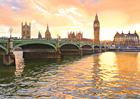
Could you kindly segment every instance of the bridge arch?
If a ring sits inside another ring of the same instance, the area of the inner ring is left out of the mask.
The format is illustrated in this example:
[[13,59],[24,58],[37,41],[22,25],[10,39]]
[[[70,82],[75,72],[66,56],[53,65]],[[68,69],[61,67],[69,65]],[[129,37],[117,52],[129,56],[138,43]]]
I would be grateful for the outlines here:
[[100,48],[100,46],[96,45],[95,44],[94,48]]
[[103,46],[101,46],[101,48],[106,48]]
[[13,47],[13,51],[17,48],[25,45],[34,44],[41,44],[48,45],[54,48],[56,52],[57,50],[57,49],[53,44],[49,43],[46,43],[42,42],[44,43],[36,42],[28,42],[24,43],[18,44]]
[[61,52],[62,57],[63,56],[68,55],[80,55],[80,51],[79,53],[80,50],[78,45],[74,44],[69,44],[71,43],[67,44],[66,43],[62,45],[61,44],[59,48]]
[[0,45],[0,48],[6,53],[4,54],[8,54],[8,48],[7,50],[4,46]]
[[74,44],[64,43],[58,47],[61,49],[63,46],[69,45],[77,47],[79,49],[80,49],[78,45]]
[[88,45],[83,45],[82,48],[92,48],[92,46]]

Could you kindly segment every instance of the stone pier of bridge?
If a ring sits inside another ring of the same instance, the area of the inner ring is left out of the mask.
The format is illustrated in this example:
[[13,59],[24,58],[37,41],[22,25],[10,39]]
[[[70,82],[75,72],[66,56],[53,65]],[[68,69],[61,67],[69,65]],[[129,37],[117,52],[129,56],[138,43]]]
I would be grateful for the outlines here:
[[13,38],[9,38],[8,41],[8,46],[9,44],[8,49],[9,47],[8,51],[8,55],[3,55],[3,65],[10,66],[15,66],[15,55],[13,53]]

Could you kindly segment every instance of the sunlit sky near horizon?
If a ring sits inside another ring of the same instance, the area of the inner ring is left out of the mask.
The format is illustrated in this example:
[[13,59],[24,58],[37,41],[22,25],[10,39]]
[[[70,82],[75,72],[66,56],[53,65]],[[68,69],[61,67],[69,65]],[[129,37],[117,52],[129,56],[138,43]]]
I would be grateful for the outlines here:
[[43,37],[45,36],[46,26],[47,28],[47,23],[48,23],[51,34],[53,38],[56,38],[58,33],[62,38],[68,37],[67,36],[68,31],[83,31],[83,34],[84,38],[94,38],[93,33],[93,24],[95,17],[96,13],[98,14],[98,18],[100,22],[100,39],[103,40],[113,40],[113,38],[117,31],[121,33],[122,31],[127,34],[129,30],[131,34],[135,32],[135,29],[140,36],[140,0],[0,0],[0,36],[9,36],[9,28],[12,27],[13,31],[12,36],[22,37],[21,36],[21,22],[23,22],[27,21],[28,23],[31,22],[31,34],[32,38],[37,38],[38,36],[38,32],[40,31]]

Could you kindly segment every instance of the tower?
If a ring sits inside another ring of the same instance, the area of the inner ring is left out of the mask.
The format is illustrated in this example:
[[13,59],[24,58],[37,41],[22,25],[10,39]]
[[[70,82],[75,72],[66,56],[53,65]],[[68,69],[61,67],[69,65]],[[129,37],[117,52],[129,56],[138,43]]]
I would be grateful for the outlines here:
[[51,32],[50,34],[48,23],[47,25],[47,29],[45,33],[45,39],[47,40],[51,40]]
[[93,24],[94,32],[94,43],[96,44],[100,44],[100,23],[99,23],[97,14],[96,13],[95,19]]
[[24,26],[22,21],[21,27],[22,28],[21,32],[22,30],[22,38],[26,39],[30,39],[31,37],[31,23],[29,23],[29,26],[26,21]]
[[42,34],[41,36],[40,30],[38,34],[38,39],[42,39]]

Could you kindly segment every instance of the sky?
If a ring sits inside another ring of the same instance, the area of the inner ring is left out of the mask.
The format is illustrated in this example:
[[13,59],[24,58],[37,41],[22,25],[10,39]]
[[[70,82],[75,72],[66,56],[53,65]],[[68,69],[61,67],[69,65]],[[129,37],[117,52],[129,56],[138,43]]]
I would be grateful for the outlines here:
[[128,33],[130,30],[130,33],[134,33],[136,31],[140,36],[140,0],[0,0],[0,36],[10,36],[9,29],[11,26],[13,29],[12,36],[15,37],[21,37],[21,25],[22,21],[23,23],[27,22],[27,23],[31,22],[31,37],[33,38],[37,38],[40,30],[42,37],[45,37],[45,32],[47,27],[47,23],[49,25],[49,29],[53,38],[56,38],[58,33],[61,38],[63,38],[67,37],[68,32],[73,31],[78,32],[83,30],[83,34],[84,38],[94,38],[93,31],[93,21],[94,23],[96,13],[97,13],[100,24],[100,39],[103,40],[113,40],[113,38],[117,31],[120,33],[125,32],[123,33]]

